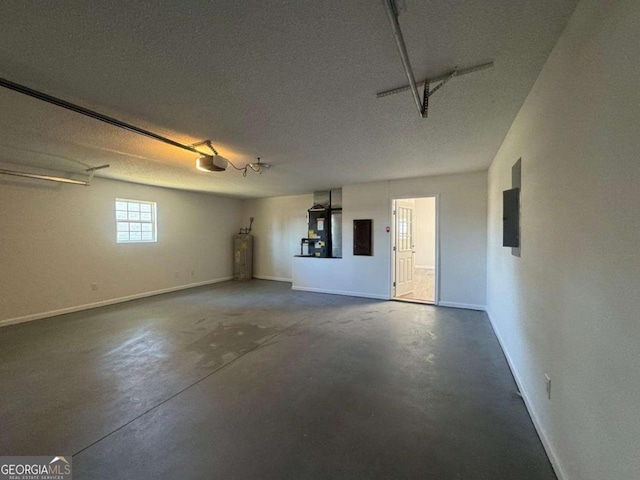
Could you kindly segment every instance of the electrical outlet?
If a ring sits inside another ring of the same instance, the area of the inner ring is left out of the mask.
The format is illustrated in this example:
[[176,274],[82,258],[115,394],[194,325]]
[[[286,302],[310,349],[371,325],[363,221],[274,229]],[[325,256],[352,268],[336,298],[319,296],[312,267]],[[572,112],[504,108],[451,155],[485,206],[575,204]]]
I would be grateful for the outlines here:
[[550,401],[551,398],[551,381],[550,377],[546,374],[545,373],[546,386],[546,390],[547,396]]
[[195,275],[195,270],[191,270],[191,277],[194,277]]
[[97,291],[98,289],[98,284],[96,283],[91,283],[90,286],[91,291]]
[[175,279],[179,279],[179,272],[175,271],[177,272],[174,272],[174,277]]

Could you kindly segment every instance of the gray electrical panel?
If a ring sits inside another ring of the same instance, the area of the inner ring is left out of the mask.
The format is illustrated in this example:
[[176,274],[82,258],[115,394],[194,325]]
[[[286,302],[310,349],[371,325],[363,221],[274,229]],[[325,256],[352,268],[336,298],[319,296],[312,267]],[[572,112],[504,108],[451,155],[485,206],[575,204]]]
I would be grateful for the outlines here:
[[253,236],[249,234],[236,234],[233,239],[234,243],[233,254],[233,276],[234,280],[252,280],[253,260]]

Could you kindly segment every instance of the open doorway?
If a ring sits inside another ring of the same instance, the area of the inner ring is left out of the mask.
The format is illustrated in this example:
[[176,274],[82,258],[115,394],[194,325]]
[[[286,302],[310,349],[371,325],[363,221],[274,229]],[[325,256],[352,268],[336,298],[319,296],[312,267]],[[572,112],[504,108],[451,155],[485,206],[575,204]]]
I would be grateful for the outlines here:
[[438,267],[437,222],[437,197],[427,197],[400,199],[394,199],[392,203],[393,218],[392,263],[392,298],[399,300],[433,304],[437,304]]

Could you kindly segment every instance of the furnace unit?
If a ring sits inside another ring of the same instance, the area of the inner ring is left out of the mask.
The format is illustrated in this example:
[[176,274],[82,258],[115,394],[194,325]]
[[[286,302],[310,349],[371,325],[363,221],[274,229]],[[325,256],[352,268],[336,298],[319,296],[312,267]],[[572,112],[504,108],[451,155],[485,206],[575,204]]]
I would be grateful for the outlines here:
[[308,239],[309,247],[309,255],[324,258],[329,257],[331,252],[330,246],[331,238],[330,210],[318,205],[308,211],[308,215],[309,219],[308,224],[309,235]]
[[308,238],[301,238],[301,256],[309,256],[323,258],[338,258],[342,257],[342,193],[341,189],[314,192],[314,204],[312,208],[308,210]]

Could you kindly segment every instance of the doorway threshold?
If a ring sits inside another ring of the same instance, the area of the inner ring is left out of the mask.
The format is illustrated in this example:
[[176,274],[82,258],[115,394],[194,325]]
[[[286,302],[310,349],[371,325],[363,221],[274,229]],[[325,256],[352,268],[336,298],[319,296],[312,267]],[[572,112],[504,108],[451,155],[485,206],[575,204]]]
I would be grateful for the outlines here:
[[430,305],[435,306],[435,302],[431,301],[412,298],[391,297],[393,301],[396,301],[410,303],[414,303]]

